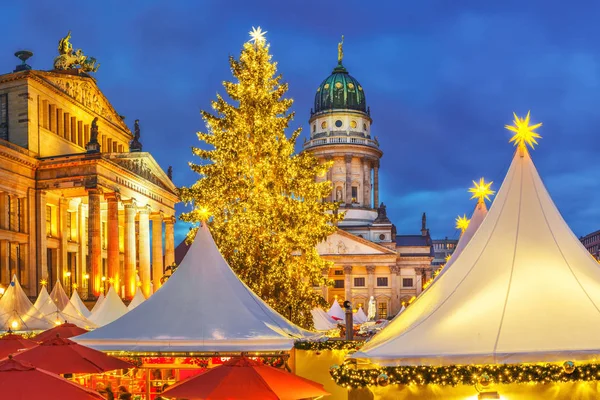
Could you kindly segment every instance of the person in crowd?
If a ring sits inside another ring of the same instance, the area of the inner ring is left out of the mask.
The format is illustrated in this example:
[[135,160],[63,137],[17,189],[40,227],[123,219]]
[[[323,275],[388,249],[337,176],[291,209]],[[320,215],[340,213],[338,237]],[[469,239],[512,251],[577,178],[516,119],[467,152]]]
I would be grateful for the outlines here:
[[[169,399],[165,397],[162,394],[155,398],[155,400],[169,400]],[[165,384],[162,386],[161,393],[165,391],[169,386],[168,384]]]
[[105,396],[107,400],[114,400],[115,398],[114,393],[112,389],[111,384],[112,383],[108,382],[105,387]]
[[118,389],[118,400],[132,400],[132,395],[127,389],[125,386],[121,385]]

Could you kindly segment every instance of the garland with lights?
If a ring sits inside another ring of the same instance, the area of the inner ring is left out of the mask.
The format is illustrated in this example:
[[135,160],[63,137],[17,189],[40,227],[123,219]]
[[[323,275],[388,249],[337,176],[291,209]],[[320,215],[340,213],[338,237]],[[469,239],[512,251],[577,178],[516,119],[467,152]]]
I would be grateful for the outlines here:
[[364,345],[365,341],[355,341],[333,340],[327,341],[298,341],[294,343],[294,348],[300,350],[316,351],[333,350],[346,350],[351,351],[360,349]]
[[333,365],[330,369],[330,374],[338,385],[348,388],[359,388],[367,386],[408,385],[427,385],[432,384],[449,386],[478,384],[484,387],[494,384],[529,383],[538,383],[545,384],[559,382],[592,381],[600,381],[600,363],[576,364],[571,361],[567,361],[562,364],[517,364],[483,365],[422,366],[408,366],[386,367],[374,369],[356,369],[356,365],[351,362],[347,362],[342,365]]

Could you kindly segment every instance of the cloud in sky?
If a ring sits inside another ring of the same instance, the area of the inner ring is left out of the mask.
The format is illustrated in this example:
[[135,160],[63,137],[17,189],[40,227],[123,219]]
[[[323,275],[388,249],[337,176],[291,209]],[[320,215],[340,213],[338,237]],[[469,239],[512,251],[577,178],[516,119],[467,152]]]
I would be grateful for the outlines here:
[[[366,7],[359,1],[346,1],[342,8],[317,1],[150,1],[120,1],[63,3],[61,7],[42,1],[14,2],[4,5],[0,35],[0,72],[10,72],[18,61],[10,55],[23,47],[36,52],[31,62],[34,68],[50,70],[59,39],[72,29],[72,42],[103,64],[96,75],[100,87],[129,125],[139,117],[144,146],[165,169],[172,164],[176,185],[190,185],[196,178],[186,164],[193,159],[190,148],[198,144],[195,132],[205,128],[198,111],[209,108],[217,92],[223,93],[221,81],[231,79],[227,57],[238,54],[250,28],[259,25],[267,30],[272,52],[295,100],[296,117],[292,127],[303,126],[308,137],[307,123],[315,89],[336,63],[336,46],[341,34],[345,35],[345,66],[363,84],[374,121],[373,130],[384,152],[381,169],[381,198],[388,206],[388,213],[400,233],[419,232],[421,212],[427,212],[433,237],[455,236],[454,219],[457,214],[469,213],[474,205],[465,190],[481,175],[493,180],[498,190],[513,153],[503,126],[511,122],[513,110],[523,115],[530,109],[534,120],[543,122],[541,142],[533,157],[560,211],[578,236],[600,228],[597,175],[600,171],[596,147],[600,117],[596,110],[600,100],[599,26],[596,21],[600,3],[585,0],[574,5],[539,0],[494,2],[464,1],[375,2]],[[177,237],[181,240],[188,228],[178,222]]]

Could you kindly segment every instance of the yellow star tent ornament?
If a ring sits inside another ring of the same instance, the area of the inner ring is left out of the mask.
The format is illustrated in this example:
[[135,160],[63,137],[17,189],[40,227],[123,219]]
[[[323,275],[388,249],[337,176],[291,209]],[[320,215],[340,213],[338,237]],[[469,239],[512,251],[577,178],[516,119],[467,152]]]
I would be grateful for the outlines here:
[[493,183],[493,181],[486,183],[483,177],[481,177],[479,183],[473,181],[474,187],[470,188],[469,192],[473,194],[472,199],[478,198],[478,202],[483,202],[485,198],[485,200],[491,201],[489,196],[495,194],[495,191],[492,191],[490,188]]
[[261,43],[266,41],[265,35],[268,31],[262,31],[260,25],[258,28],[252,27],[252,29],[249,33],[250,37],[251,37],[250,41],[256,44],[260,42]]
[[456,229],[460,229],[461,230],[461,234],[464,233],[467,228],[468,228],[470,221],[471,220],[467,219],[466,214],[461,217],[462,216],[458,216],[456,219]]
[[539,143],[535,140],[542,137],[534,131],[543,125],[540,123],[533,125],[529,125],[530,121],[530,112],[528,112],[525,118],[519,118],[514,112],[514,125],[505,125],[505,128],[515,133],[515,135],[511,138],[509,142],[513,142],[517,146],[524,149],[529,145],[532,149]]

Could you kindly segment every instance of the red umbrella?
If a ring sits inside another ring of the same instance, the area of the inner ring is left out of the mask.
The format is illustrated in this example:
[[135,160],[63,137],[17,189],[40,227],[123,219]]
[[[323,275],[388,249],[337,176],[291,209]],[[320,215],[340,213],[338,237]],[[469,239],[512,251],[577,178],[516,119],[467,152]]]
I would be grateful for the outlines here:
[[69,338],[77,336],[88,332],[88,331],[73,324],[65,322],[65,323],[59,325],[45,331],[32,338],[36,341],[41,342],[53,338],[57,337],[58,334],[62,338]]
[[25,362],[17,361],[10,356],[0,362],[0,388],[1,398],[16,400],[25,400],[49,398],[58,398],[72,400],[104,400],[104,398],[99,394],[42,369],[37,368],[30,364]]
[[57,374],[78,373],[99,373],[112,370],[131,368],[132,364],[107,355],[99,351],[80,345],[68,339],[56,337],[42,342],[37,346],[15,355],[14,358],[20,361],[28,362],[38,367]]
[[10,354],[18,352],[20,350],[27,349],[33,347],[37,345],[37,343],[31,340],[25,338],[19,335],[8,333],[8,334],[0,338],[0,360],[6,357]]
[[171,386],[164,392],[164,396],[190,399],[221,400],[290,400],[313,398],[328,395],[321,384],[302,378],[282,370],[261,364],[245,357],[239,357],[228,361],[221,366],[212,369]]

